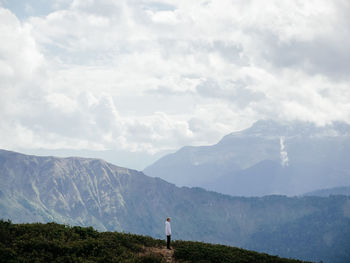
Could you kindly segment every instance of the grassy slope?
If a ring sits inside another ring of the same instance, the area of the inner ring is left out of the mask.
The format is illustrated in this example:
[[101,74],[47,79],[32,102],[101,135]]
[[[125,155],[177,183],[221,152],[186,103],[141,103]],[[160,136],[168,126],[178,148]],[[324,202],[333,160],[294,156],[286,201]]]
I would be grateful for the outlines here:
[[[114,232],[99,232],[90,227],[73,227],[52,223],[43,224],[39,223],[33,224],[13,224],[8,221],[4,221],[0,220],[0,262],[165,262],[161,255],[155,254],[144,253],[149,247],[162,247],[166,244],[163,240],[159,240],[144,236]],[[178,262],[284,262],[302,262],[296,260],[286,259],[227,246],[206,244],[206,243],[182,241],[173,242],[174,252],[174,256]]]

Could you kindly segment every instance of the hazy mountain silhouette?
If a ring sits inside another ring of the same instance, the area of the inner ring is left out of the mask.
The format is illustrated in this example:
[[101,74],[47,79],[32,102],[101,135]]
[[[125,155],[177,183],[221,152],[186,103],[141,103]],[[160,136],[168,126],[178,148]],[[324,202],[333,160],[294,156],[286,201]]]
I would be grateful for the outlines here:
[[251,127],[245,130],[227,135],[215,145],[202,147],[184,147],[175,153],[167,155],[148,167],[143,171],[148,175],[162,178],[179,186],[197,186],[223,193],[232,195],[251,196],[260,196],[268,194],[275,194],[298,195],[318,189],[350,185],[350,125],[343,123],[335,123],[321,127],[316,126],[310,123],[300,122],[279,123],[274,121],[258,121]]
[[317,190],[303,194],[306,196],[314,196],[327,197],[333,195],[343,195],[350,196],[350,186],[346,186],[342,187],[339,187],[324,189]]

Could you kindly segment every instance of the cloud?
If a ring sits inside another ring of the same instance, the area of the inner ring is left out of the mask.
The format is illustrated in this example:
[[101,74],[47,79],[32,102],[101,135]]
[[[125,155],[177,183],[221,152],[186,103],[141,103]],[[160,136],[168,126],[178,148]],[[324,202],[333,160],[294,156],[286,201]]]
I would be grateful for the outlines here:
[[28,101],[36,100],[34,93],[41,92],[40,86],[46,73],[45,68],[45,60],[37,47],[35,40],[32,35],[30,26],[22,25],[18,19],[9,11],[0,7],[0,33],[2,37],[2,41],[0,47],[0,89],[1,93],[0,98],[0,115],[2,120],[1,124],[2,128],[8,124],[7,121],[13,126],[17,121],[17,117],[21,115],[28,114]]
[[5,9],[0,8],[0,18],[1,24],[0,28],[2,37],[2,42],[0,47],[1,57],[1,63],[6,70],[0,72],[2,80],[8,81],[16,75],[16,78],[19,77],[23,80],[30,80],[43,61],[43,57],[37,49],[35,41],[31,34],[30,26],[23,26],[11,12]]
[[226,100],[236,104],[238,108],[243,108],[248,106],[251,102],[264,100],[265,96],[262,92],[259,92],[249,89],[250,81],[249,79],[240,79],[236,80],[232,79],[226,80],[218,84],[215,80],[210,79],[206,79],[199,84],[196,88],[197,93],[201,96],[213,98],[217,98],[221,100]]
[[298,70],[302,70],[311,74],[321,74],[338,80],[348,76],[349,62],[349,53],[346,48],[350,43],[350,36],[349,19],[346,14],[350,8],[350,4],[345,1],[310,1],[306,2],[296,1],[291,2],[280,2],[270,5],[253,5],[260,9],[258,14],[251,19],[251,23],[246,24],[245,28],[250,31],[252,36],[256,42],[264,52],[260,52],[256,58],[262,63],[264,61],[274,67],[281,68],[294,68]]
[[0,44],[0,106],[2,147],[16,147],[20,144],[27,147],[60,148],[64,147],[100,149],[120,148],[126,150],[152,153],[175,149],[188,144],[195,145],[215,143],[225,134],[244,128],[259,119],[304,120],[322,125],[336,120],[350,122],[349,59],[348,47],[350,43],[349,15],[350,4],[345,1],[272,1],[267,5],[258,0],[248,1],[152,1],[138,0],[132,1],[59,0],[48,3],[42,2],[41,12],[33,1],[28,1],[30,14],[23,15],[24,5],[19,3],[17,8],[3,1],[0,11],[0,32],[3,40]]
[[288,154],[286,150],[285,143],[285,139],[284,137],[280,137],[280,153],[281,165],[284,167],[289,165],[289,161]]
[[[163,149],[175,148],[189,141],[191,135],[186,121],[174,119],[161,112],[141,117],[129,117],[121,115],[110,92],[114,85],[113,80],[104,77],[114,75],[114,70],[104,68],[78,67],[72,68],[57,60],[50,61],[44,54],[46,50],[40,51],[37,44],[38,39],[34,38],[31,24],[21,22],[9,11],[1,8],[0,13],[1,24],[0,28],[3,41],[0,47],[1,87],[1,147],[11,149],[20,147],[31,148],[60,149],[58,148],[101,150],[115,148],[130,151],[157,152]],[[105,92],[100,92],[101,83],[106,86]]]

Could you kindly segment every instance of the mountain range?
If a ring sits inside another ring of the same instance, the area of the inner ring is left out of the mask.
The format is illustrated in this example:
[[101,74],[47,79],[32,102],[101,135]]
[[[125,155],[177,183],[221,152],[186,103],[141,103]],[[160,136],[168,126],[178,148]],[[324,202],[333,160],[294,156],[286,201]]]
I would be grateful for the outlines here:
[[174,153],[166,155],[145,169],[144,173],[153,177],[158,177],[180,186],[196,186],[222,193],[237,196],[261,196],[273,194],[279,194],[291,196],[299,195],[319,189],[345,186],[350,185],[350,125],[345,123],[337,122],[323,126],[317,126],[311,123],[303,122],[288,122],[282,123],[269,120],[262,120],[253,124],[250,128],[237,132],[232,133],[226,136],[216,144],[211,146],[186,146]]
[[332,195],[341,195],[350,196],[350,186],[345,186],[341,187],[338,187],[325,189],[321,189],[306,193],[305,196],[313,196],[328,197]]
[[299,197],[274,196],[256,197],[234,197],[204,190],[200,188],[178,187],[159,178],[148,177],[141,172],[113,165],[102,160],[73,157],[69,158],[43,157],[32,156],[8,151],[0,150],[0,218],[9,219],[16,223],[27,222],[56,222],[70,225],[93,226],[100,230],[121,231],[149,235],[158,238],[164,238],[164,221],[167,216],[172,217],[173,238],[226,244],[281,256],[313,261],[336,262],[350,262],[350,199],[346,196],[315,197],[311,196]]

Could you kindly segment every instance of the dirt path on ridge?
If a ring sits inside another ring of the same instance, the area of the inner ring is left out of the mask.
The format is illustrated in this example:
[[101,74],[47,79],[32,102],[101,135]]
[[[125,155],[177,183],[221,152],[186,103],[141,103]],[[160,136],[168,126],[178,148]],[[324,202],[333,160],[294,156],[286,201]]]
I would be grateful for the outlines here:
[[175,259],[173,257],[174,250],[169,250],[165,247],[145,247],[145,254],[157,254],[162,256],[166,261],[166,263],[176,263]]

